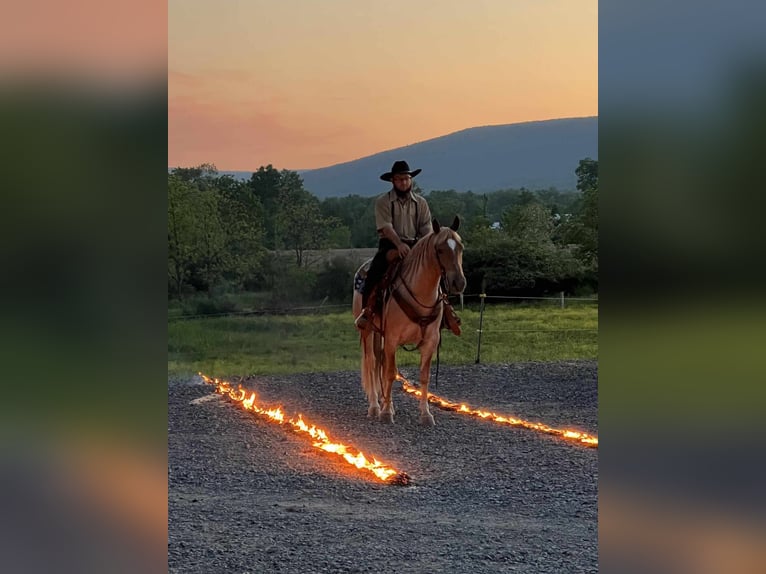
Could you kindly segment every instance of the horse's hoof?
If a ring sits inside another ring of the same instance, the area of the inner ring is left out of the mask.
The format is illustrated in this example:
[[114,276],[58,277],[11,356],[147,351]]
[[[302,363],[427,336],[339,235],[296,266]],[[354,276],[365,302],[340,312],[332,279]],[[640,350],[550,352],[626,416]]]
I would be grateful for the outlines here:
[[391,424],[394,422],[394,414],[391,412],[381,412],[379,416],[379,418],[380,422],[384,423]]
[[368,418],[379,418],[380,416],[380,407],[378,406],[372,406],[374,407],[369,407],[368,410],[367,414]]
[[420,420],[420,424],[424,426],[435,426],[435,422],[433,417],[429,412],[428,414],[422,415],[421,414]]

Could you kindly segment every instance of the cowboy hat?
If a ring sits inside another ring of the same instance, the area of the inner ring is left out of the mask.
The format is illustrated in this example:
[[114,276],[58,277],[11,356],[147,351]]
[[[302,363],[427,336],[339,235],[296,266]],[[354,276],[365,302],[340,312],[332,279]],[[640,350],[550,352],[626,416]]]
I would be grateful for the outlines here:
[[385,173],[380,176],[380,179],[384,181],[392,181],[393,176],[397,174],[407,174],[414,178],[418,174],[423,170],[417,169],[411,172],[407,162],[402,160],[394,162],[391,171]]

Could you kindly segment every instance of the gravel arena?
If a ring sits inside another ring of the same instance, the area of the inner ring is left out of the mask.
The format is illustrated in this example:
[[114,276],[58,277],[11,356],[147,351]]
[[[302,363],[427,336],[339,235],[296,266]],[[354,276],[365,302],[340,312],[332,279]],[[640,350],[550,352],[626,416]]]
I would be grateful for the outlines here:
[[[315,449],[307,437],[242,409],[198,378],[168,381],[169,534],[168,547],[169,571],[175,573],[334,573],[338,572],[469,573],[586,573],[598,571],[597,518],[598,450],[532,430],[507,426],[430,406],[437,425],[431,429],[418,424],[418,401],[394,386],[395,424],[384,424],[366,417],[367,406],[358,371],[247,378],[242,385],[257,392],[259,404],[271,407],[281,405],[288,414],[302,413],[307,421],[325,429],[333,440],[343,442],[410,475],[409,486],[385,485],[368,472],[351,467],[338,456]],[[597,361],[566,361],[562,362],[440,367],[438,387],[428,390],[451,401],[561,428],[579,430],[597,436]],[[417,385],[417,368],[401,368],[402,374]]]

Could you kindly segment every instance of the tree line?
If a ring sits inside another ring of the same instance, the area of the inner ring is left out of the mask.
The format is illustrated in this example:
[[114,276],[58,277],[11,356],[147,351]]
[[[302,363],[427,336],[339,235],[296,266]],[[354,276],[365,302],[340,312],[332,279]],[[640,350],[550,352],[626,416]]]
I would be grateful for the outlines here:
[[[168,297],[180,298],[198,292],[276,291],[305,299],[325,297],[344,301],[350,297],[351,263],[332,259],[319,271],[309,269],[306,252],[312,249],[376,247],[378,239],[374,219],[374,198],[355,195],[319,199],[305,189],[298,173],[262,165],[247,181],[220,174],[212,164],[173,169],[168,175]],[[434,217],[446,223],[458,214],[463,222],[460,231],[465,243],[464,266],[470,292],[485,291],[489,294],[544,294],[563,290],[571,293],[598,291],[598,162],[586,157],[577,165],[577,191],[508,189],[483,194],[441,189],[424,193]]]

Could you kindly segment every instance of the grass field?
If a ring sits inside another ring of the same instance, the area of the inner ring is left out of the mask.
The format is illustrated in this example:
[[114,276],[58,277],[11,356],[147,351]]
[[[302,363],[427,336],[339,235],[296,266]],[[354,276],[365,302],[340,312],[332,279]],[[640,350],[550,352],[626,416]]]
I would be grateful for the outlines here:
[[[294,316],[230,316],[168,321],[168,375],[184,375],[201,371],[214,376],[229,377],[257,374],[287,374],[301,372],[321,372],[359,369],[360,360],[359,337],[353,325],[353,318],[349,309],[341,312]],[[484,312],[481,346],[481,362],[485,363],[598,358],[598,306],[592,302],[573,306],[563,309],[548,303],[536,305],[488,305]],[[445,329],[440,354],[442,364],[472,364],[476,362],[480,313],[476,307],[457,310],[462,320],[462,336],[457,337]],[[418,363],[420,354],[400,349],[397,355],[398,365],[413,365]]]

